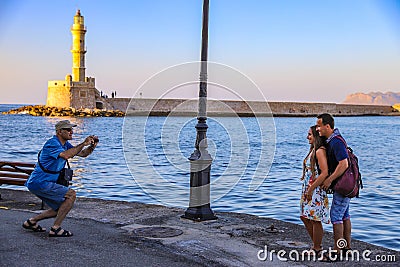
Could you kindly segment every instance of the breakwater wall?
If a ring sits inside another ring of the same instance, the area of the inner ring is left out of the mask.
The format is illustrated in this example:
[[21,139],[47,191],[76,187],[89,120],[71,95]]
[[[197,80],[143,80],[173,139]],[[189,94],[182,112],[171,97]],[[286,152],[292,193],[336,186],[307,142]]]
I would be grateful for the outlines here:
[[[400,112],[390,106],[372,105],[358,105],[327,103],[312,103],[290,102],[273,102],[251,101],[217,100],[207,100],[207,112],[208,116],[282,116],[288,117],[315,116],[322,113],[329,113],[335,116],[363,116],[370,115],[375,116],[400,115]],[[198,108],[198,99],[189,100],[185,99],[162,99],[122,98],[107,99],[107,102],[116,110],[126,111],[127,116],[144,115],[163,116],[167,115],[188,116],[196,116]]]

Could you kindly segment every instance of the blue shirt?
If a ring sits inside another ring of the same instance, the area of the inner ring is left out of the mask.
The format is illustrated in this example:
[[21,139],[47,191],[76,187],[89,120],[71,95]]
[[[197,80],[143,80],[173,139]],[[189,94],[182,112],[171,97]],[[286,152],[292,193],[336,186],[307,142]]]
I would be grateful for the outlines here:
[[345,144],[336,136],[341,136],[339,130],[335,129],[333,133],[327,140],[327,152],[328,170],[329,174],[332,174],[335,170],[339,162],[340,161],[349,157],[348,156],[347,150]]
[[[63,146],[57,137],[58,136],[54,136],[46,142],[43,147],[41,151],[39,159],[41,164],[45,169],[58,172],[62,170],[66,164],[66,160],[58,156],[60,153],[74,147],[67,141]],[[48,182],[56,182],[58,178],[59,174],[53,174],[44,172],[40,167],[39,164],[36,164],[35,168],[26,183],[26,186],[30,189],[37,190],[41,188]]]

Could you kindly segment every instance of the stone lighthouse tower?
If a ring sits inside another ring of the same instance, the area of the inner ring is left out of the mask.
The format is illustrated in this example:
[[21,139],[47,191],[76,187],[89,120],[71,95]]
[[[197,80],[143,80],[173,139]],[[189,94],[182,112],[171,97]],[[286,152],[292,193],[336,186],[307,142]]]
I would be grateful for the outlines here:
[[85,77],[85,56],[86,52],[85,41],[86,28],[84,24],[84,18],[78,9],[74,17],[74,22],[71,27],[72,39],[72,47],[71,51],[72,55],[72,75],[68,74],[66,75],[65,80],[56,80],[48,81],[48,85],[47,106],[60,107],[70,107],[79,109],[82,108],[87,108],[92,109],[97,107],[102,108],[103,104],[101,100],[99,91],[95,87],[95,78],[91,77]]
[[86,54],[85,45],[85,39],[86,29],[84,25],[84,18],[85,17],[81,16],[80,10],[76,10],[78,11],[74,17],[74,23],[71,28],[72,38],[72,49],[71,51],[73,60],[72,73],[72,81],[77,82],[85,82],[85,52]]

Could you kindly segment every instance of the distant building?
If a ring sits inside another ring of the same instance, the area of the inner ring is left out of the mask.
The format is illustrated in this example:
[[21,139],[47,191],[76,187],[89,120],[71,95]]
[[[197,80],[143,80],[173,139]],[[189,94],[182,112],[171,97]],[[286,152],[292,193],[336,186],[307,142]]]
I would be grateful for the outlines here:
[[85,77],[85,55],[86,51],[85,42],[86,27],[84,25],[84,18],[81,14],[78,9],[74,17],[74,22],[71,28],[72,38],[72,47],[71,51],[72,55],[72,75],[66,75],[65,80],[53,80],[48,82],[47,106],[81,108],[103,108],[103,103],[99,92],[95,87],[95,78],[91,77]]

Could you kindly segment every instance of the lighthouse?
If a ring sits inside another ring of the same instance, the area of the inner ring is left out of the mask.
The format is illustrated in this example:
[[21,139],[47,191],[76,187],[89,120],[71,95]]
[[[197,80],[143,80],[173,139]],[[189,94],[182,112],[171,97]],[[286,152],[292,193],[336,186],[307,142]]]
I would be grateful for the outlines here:
[[46,105],[48,106],[65,108],[70,107],[78,109],[85,108],[93,109],[96,108],[103,108],[103,102],[99,92],[95,87],[95,77],[85,77],[85,53],[86,55],[85,36],[87,30],[84,24],[84,18],[81,14],[81,10],[77,10],[73,19],[73,23],[71,27],[72,41],[71,51],[72,55],[72,74],[67,74],[64,80],[54,80],[48,81],[48,92]]
[[85,39],[86,29],[84,25],[84,17],[81,15],[80,10],[77,10],[76,14],[74,17],[74,22],[71,27],[72,39],[72,48],[71,50],[73,62],[72,69],[72,81],[77,82],[85,82],[85,52],[86,54],[85,45]]

